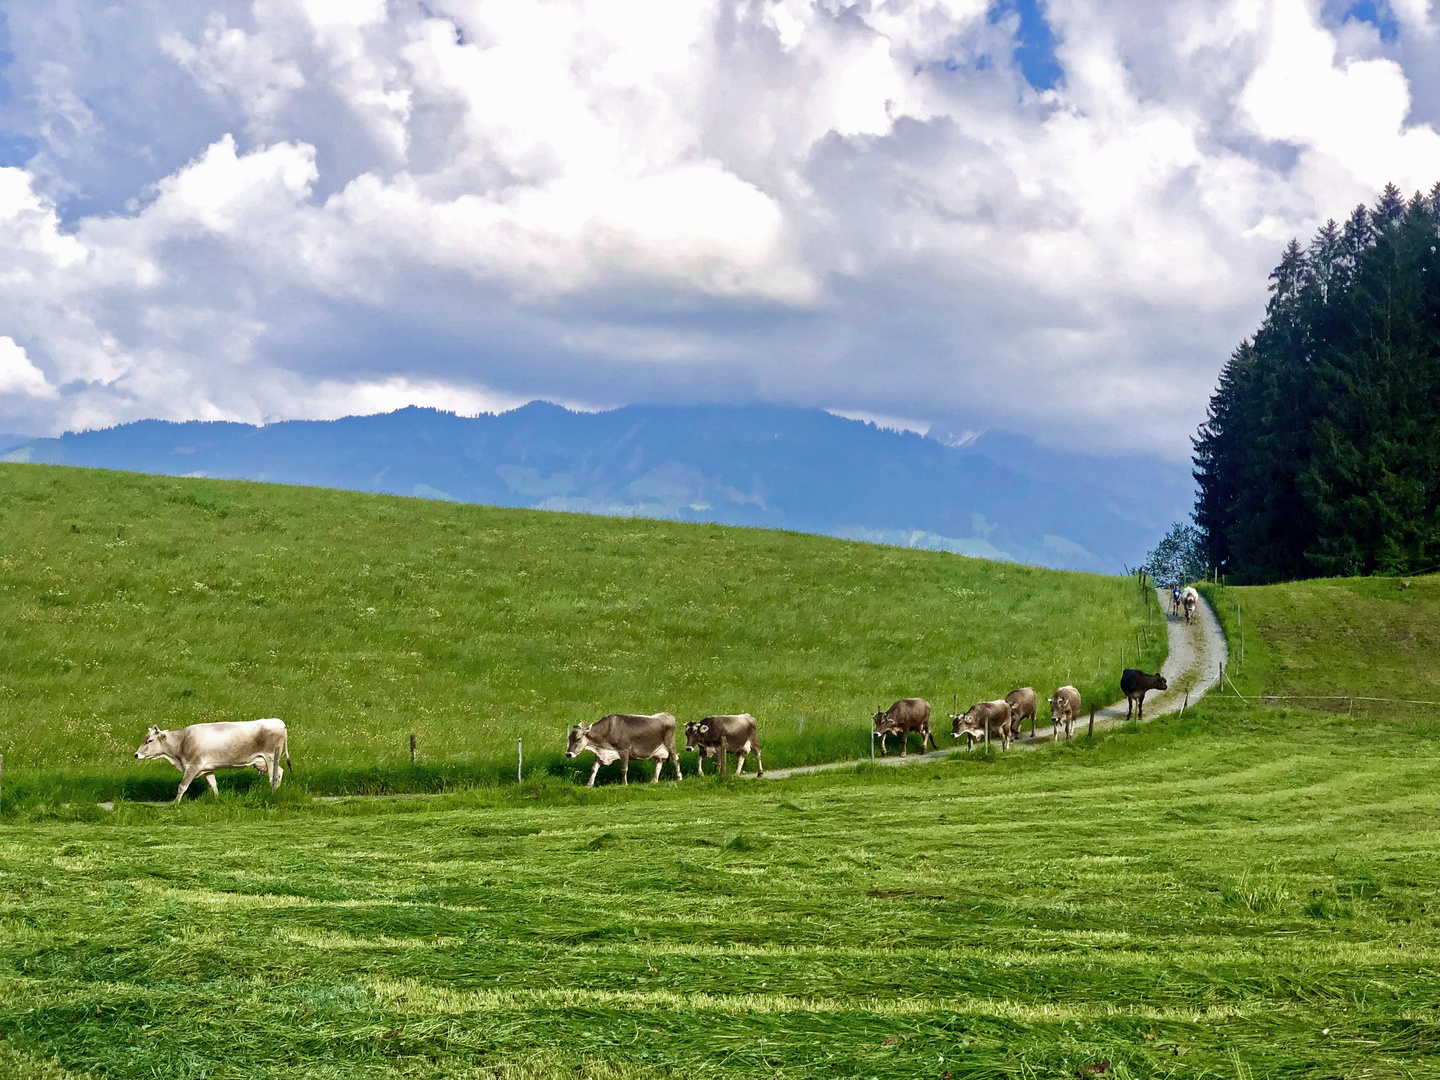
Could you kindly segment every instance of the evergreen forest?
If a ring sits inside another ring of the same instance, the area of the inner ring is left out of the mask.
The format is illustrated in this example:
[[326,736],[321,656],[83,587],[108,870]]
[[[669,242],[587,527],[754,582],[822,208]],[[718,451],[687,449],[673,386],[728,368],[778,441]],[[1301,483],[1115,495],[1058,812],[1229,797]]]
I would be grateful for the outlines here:
[[1373,208],[1359,205],[1342,227],[1331,219],[1305,248],[1293,239],[1270,278],[1270,296],[1262,326],[1228,359],[1195,442],[1196,521],[1202,533],[1205,561],[1236,583],[1255,584],[1319,576],[1422,573],[1440,567],[1440,269],[1440,187],[1438,183],[1428,194],[1407,199],[1389,184]]

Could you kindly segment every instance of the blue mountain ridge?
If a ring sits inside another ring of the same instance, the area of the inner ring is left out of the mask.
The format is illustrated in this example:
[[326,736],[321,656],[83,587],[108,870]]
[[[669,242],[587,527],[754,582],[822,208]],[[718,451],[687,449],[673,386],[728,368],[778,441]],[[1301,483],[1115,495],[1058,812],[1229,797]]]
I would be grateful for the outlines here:
[[0,459],[109,468],[149,473],[301,484],[514,507],[771,527],[1065,568],[1115,572],[1139,562],[1172,522],[1186,516],[1194,496],[1187,467],[1140,456],[1105,458],[1044,447],[1021,435],[994,432],[961,447],[812,409],[771,406],[630,406],[600,413],[575,412],[537,400],[510,412],[466,417],[423,407],[329,421],[287,421],[258,426],[228,422],[141,421],[105,429],[11,443]]

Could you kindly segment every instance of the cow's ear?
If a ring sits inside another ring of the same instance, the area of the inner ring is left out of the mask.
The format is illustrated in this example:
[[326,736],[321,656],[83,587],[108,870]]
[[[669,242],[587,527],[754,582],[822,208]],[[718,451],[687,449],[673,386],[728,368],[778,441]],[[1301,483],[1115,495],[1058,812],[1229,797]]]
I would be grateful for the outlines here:
[[702,724],[699,729],[701,733],[708,733],[710,726],[707,724]]

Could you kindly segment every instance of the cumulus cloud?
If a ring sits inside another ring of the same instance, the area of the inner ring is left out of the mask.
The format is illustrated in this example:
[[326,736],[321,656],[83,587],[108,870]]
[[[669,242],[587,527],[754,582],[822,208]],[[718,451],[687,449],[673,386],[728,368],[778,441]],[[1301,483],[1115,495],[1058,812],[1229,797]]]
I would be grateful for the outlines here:
[[150,416],[263,420],[429,404],[475,413],[539,397],[600,406],[633,401],[776,400],[952,431],[998,429],[1183,457],[1220,364],[1263,311],[1266,275],[1283,244],[1394,182],[1424,189],[1440,177],[1440,35],[1427,0],[1371,5],[1372,19],[1318,0],[1178,0],[1159,8],[1133,0],[693,0],[651,4],[614,0],[217,0],[204,6],[140,0],[122,10],[88,0],[18,0],[7,6],[10,96],[0,101],[0,145],[34,145],[35,155],[0,172],[0,426],[42,432]]

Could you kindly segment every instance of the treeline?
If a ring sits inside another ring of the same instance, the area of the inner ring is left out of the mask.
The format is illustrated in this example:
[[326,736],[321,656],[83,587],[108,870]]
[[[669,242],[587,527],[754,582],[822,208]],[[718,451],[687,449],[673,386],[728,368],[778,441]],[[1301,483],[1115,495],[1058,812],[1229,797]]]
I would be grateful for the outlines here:
[[1292,240],[1270,279],[1270,297],[1261,329],[1237,348],[1225,366],[1195,442],[1195,475],[1199,488],[1195,518],[1202,533],[1205,561],[1241,584],[1319,576],[1417,573],[1440,566],[1440,190],[1438,183],[1428,196],[1405,197],[1390,184],[1373,208],[1358,206],[1343,226],[1328,221],[1305,249]]

